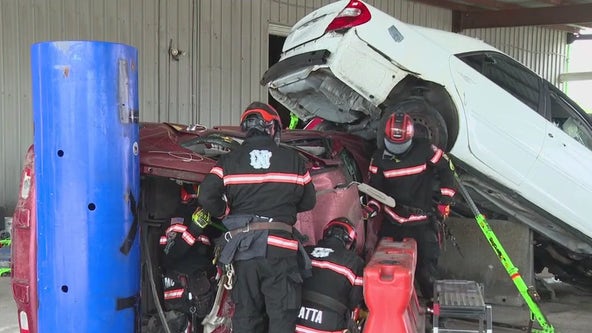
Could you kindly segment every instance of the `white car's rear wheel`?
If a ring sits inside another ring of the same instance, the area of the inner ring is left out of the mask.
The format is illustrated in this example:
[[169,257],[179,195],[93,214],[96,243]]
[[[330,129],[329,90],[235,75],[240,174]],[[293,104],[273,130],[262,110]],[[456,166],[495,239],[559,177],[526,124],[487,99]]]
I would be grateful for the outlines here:
[[446,122],[440,113],[422,97],[409,97],[401,102],[389,107],[385,109],[378,128],[377,139],[377,145],[381,148],[385,145],[383,144],[384,136],[384,128],[388,117],[395,112],[403,112],[409,114],[414,121],[415,133],[416,137],[428,138],[433,144],[446,150],[448,142],[448,132]]

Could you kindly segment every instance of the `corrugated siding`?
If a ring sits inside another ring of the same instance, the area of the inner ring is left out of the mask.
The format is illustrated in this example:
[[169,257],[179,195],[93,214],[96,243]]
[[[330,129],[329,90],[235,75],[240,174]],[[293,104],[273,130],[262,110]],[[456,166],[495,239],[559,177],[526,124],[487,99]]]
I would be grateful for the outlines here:
[[4,206],[11,212],[16,202],[22,161],[27,148],[33,141],[31,93],[30,47],[35,42],[51,40],[103,40],[128,44],[138,48],[139,54],[140,81],[139,86],[141,119],[145,121],[172,121],[187,122],[191,120],[191,85],[192,79],[191,62],[185,59],[169,63],[168,46],[171,39],[181,47],[190,50],[194,39],[192,35],[193,0],[103,0],[99,1],[83,0],[0,0],[0,103],[0,193],[0,206]]
[[259,84],[259,80],[267,68],[268,51],[268,20],[270,2],[261,0],[241,1],[200,0],[199,5],[199,14],[197,38],[198,51],[196,63],[198,75],[196,122],[208,126],[219,125],[238,124],[241,112],[253,100],[267,100],[267,94],[264,88]]
[[[159,97],[158,107],[150,109],[145,117],[141,117],[145,121],[164,121],[185,124],[194,122],[192,111],[195,105],[194,86],[195,80],[193,59],[196,55],[194,27],[194,16],[196,12],[195,4],[201,1],[187,0],[158,0],[158,17],[151,23],[158,27],[158,47],[152,53],[158,56],[158,60],[154,65],[154,69],[158,68],[158,73],[140,73],[142,77],[141,81],[150,81],[158,87],[158,94],[153,95]],[[182,52],[176,61],[169,54],[169,46]],[[140,7],[144,7],[144,2],[139,0],[133,0]],[[146,117],[148,115],[154,115],[155,117]]]
[[566,65],[567,55],[566,32],[545,27],[532,27],[499,28],[479,29],[472,29],[463,31],[463,34],[480,39],[494,46],[531,69],[558,87],[563,88],[559,82],[559,77]]

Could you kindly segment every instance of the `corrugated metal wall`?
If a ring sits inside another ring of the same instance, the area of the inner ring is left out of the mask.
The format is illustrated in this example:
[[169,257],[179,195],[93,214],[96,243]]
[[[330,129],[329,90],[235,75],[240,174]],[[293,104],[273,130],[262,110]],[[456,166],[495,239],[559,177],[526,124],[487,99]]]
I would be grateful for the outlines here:
[[[267,92],[258,82],[268,65],[268,49],[270,25],[290,27],[306,14],[333,1],[327,0],[53,0],[0,0],[0,129],[0,205],[12,209],[16,201],[22,159],[27,148],[32,142],[31,84],[30,80],[29,49],[32,43],[45,40],[105,40],[133,45],[139,49],[140,81],[140,116],[142,121],[165,121],[183,123],[199,123],[209,126],[220,124],[236,124],[244,107],[253,99],[267,100]],[[524,63],[552,82],[556,82],[566,57],[565,34],[548,28],[531,27],[504,29],[481,29],[464,32],[496,46]],[[405,0],[373,0],[369,3],[406,22],[451,31],[451,15],[450,11]],[[168,53],[171,47],[182,52],[176,60]]]
[[240,1],[200,0],[199,5],[199,14],[197,38],[198,47],[196,64],[198,85],[197,94],[196,122],[209,126],[220,124],[237,124],[243,109],[253,100],[267,100],[267,95],[264,89],[259,84],[259,79],[267,68],[268,48],[268,17],[270,2],[261,0]]
[[11,211],[16,203],[22,161],[27,148],[33,141],[31,90],[30,47],[33,43],[50,40],[102,40],[124,43],[138,47],[140,72],[140,109],[142,121],[168,121],[191,122],[191,102],[193,78],[190,61],[169,61],[168,49],[170,40],[191,52],[193,40],[193,0],[103,0],[99,1],[83,0],[0,0],[0,200],[0,205]]

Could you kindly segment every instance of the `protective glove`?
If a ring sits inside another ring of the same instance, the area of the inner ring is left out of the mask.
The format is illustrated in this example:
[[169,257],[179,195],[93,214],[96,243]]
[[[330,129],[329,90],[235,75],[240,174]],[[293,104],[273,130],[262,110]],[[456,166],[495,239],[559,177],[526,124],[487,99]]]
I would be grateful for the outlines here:
[[362,207],[363,218],[366,220],[372,218],[376,217],[379,212],[380,212],[380,208],[375,202],[371,201],[366,204],[365,202],[365,198],[364,197],[360,197],[360,203]]
[[363,210],[363,218],[366,219],[375,218],[378,213],[378,209],[373,205],[364,205],[362,206]]
[[437,207],[439,213],[442,218],[445,219],[449,216],[450,212],[450,205],[446,204],[438,204]]
[[205,211],[200,207],[199,207],[193,212],[192,217],[192,222],[198,226],[203,229],[209,224],[211,223],[211,218],[209,213]]

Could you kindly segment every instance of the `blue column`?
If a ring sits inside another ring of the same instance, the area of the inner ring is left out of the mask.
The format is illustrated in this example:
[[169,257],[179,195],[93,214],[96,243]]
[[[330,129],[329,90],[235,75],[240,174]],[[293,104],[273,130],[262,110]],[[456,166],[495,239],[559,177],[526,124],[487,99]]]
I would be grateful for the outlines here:
[[35,169],[37,179],[37,202],[38,247],[37,258],[39,311],[39,333],[73,332],[134,332],[138,319],[138,300],[140,288],[140,249],[136,216],[139,191],[138,61],[136,48],[127,45],[94,41],[56,41],[33,44],[31,48],[31,58],[34,128]]

